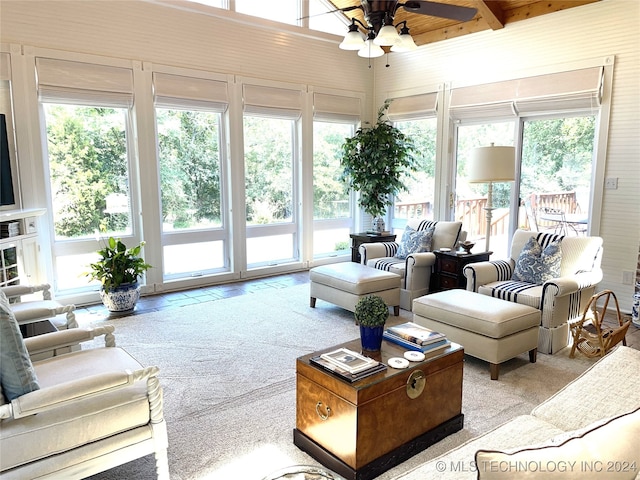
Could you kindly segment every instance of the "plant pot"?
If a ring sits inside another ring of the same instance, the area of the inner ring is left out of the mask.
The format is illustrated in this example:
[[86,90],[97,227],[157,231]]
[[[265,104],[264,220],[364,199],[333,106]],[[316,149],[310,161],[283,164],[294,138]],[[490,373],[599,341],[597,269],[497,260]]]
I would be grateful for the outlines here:
[[385,223],[383,217],[375,217],[372,222],[372,226],[374,231],[380,234],[384,231],[385,231]]
[[108,293],[103,290],[100,291],[102,301],[106,308],[111,312],[124,312],[133,310],[140,296],[140,287],[137,282],[132,284],[124,284],[114,288],[111,288]]
[[360,325],[360,332],[362,349],[369,351],[380,351],[383,337],[384,325],[375,327],[364,326]]

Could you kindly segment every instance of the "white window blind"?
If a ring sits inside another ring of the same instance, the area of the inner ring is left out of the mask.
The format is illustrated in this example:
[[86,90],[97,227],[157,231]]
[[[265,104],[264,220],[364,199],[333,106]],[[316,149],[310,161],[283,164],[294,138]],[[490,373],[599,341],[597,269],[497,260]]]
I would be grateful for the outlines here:
[[133,105],[133,73],[131,69],[111,66],[47,58],[36,58],[36,64],[38,87],[38,93],[40,101],[59,102],[66,103],[82,101],[104,105],[123,107]]
[[245,113],[253,115],[265,115],[296,119],[301,116],[302,104],[302,92],[299,90],[295,90],[273,87],[245,84],[243,87],[243,100]]
[[487,118],[510,117],[540,113],[552,113],[558,111],[581,110],[594,110],[600,106],[603,75],[603,66],[550,74],[453,89],[451,93],[450,114],[453,119],[462,120],[478,118]]
[[361,109],[360,98],[314,92],[313,98],[314,106],[313,104],[314,119],[320,121],[331,121],[342,120],[347,123],[355,123],[360,121],[361,113]]
[[2,52],[0,55],[0,81],[10,81],[11,79],[10,54]]
[[437,92],[432,93],[396,98],[390,104],[387,114],[390,121],[410,120],[419,118],[434,117],[437,113]]
[[201,107],[217,111],[225,111],[228,105],[228,98],[227,83],[222,81],[162,73],[158,72],[154,72],[153,77],[154,98],[157,106],[166,107],[192,107],[196,108]]

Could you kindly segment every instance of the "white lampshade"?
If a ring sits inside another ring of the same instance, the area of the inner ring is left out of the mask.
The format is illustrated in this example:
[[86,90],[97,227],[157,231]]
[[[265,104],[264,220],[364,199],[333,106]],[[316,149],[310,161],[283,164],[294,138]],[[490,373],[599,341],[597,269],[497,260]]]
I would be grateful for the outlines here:
[[471,183],[506,182],[515,180],[515,148],[510,146],[494,146],[492,143],[491,146],[475,148],[468,166],[467,181]]
[[414,41],[410,34],[408,33],[401,33],[399,37],[400,41],[391,47],[391,51],[396,52],[404,52],[411,51],[417,49],[417,46]]
[[357,30],[350,30],[345,36],[343,40],[339,46],[340,49],[347,50],[360,50],[364,45],[364,37],[361,32]]
[[384,50],[379,46],[374,43],[373,39],[369,39],[364,42],[364,46],[358,51],[358,56],[366,58],[374,58],[379,57],[384,55]]
[[374,44],[381,46],[390,46],[395,44],[400,41],[400,37],[397,32],[396,28],[392,25],[384,25],[379,31],[377,35],[374,40]]

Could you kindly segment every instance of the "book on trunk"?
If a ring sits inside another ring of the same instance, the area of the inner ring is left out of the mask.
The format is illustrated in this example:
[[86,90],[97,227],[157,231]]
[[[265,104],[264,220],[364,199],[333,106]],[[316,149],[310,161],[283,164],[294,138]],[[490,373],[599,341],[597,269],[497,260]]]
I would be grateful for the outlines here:
[[427,345],[420,345],[409,341],[401,337],[396,336],[392,334],[387,331],[383,332],[383,339],[391,342],[410,350],[420,351],[426,354],[427,353],[447,348],[450,344],[452,343],[445,338],[443,338],[435,342],[431,343]]
[[319,356],[310,358],[310,363],[351,383],[355,382],[362,379],[380,372],[384,372],[388,367],[384,364],[379,362],[375,362],[375,365],[369,368],[354,374],[342,369],[331,362]]
[[375,366],[378,362],[372,359],[351,350],[345,348],[341,348],[330,352],[321,354],[320,357],[329,362],[330,362],[341,369],[350,373],[355,374]]
[[429,329],[413,322],[407,322],[396,326],[388,327],[386,331],[413,343],[421,345],[425,345],[439,341],[447,337],[443,334]]

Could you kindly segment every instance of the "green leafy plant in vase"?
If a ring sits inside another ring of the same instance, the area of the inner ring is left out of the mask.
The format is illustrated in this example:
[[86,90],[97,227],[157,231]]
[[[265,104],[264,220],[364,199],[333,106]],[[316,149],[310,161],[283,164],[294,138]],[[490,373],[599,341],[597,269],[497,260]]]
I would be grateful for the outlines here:
[[107,240],[105,247],[97,251],[100,256],[99,260],[89,265],[91,271],[86,274],[91,280],[98,280],[101,284],[101,295],[103,303],[111,312],[119,312],[132,310],[140,296],[139,278],[152,266],[144,261],[140,254],[145,242],[141,242],[136,246],[129,248],[119,239],[111,237]]
[[363,350],[376,351],[380,351],[385,323],[389,316],[389,308],[381,297],[376,295],[369,295],[360,298],[356,304],[354,311],[354,316],[356,321],[360,327],[361,342]]
[[416,151],[413,141],[391,123],[385,116],[391,102],[387,100],[378,111],[376,124],[372,127],[360,127],[352,137],[346,139],[342,146],[341,167],[341,179],[352,189],[360,193],[359,204],[373,219],[375,230],[380,234],[384,229],[384,216],[387,207],[396,195],[402,191],[407,191],[407,187],[402,181],[404,175],[410,175],[417,167],[417,162],[413,156]]

